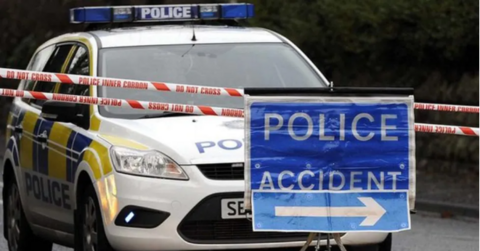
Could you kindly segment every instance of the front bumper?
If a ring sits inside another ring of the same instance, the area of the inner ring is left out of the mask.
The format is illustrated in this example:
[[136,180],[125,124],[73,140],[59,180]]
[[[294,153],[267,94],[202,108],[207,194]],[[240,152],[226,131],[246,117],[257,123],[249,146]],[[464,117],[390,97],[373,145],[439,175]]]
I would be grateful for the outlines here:
[[248,219],[221,219],[221,199],[236,199],[244,197],[242,192],[235,192],[233,193],[219,193],[208,196],[198,203],[181,222],[178,227],[178,233],[184,240],[190,243],[201,244],[230,244],[278,242],[298,241],[302,241],[306,240],[308,234],[303,233],[253,232],[252,227],[252,222]]
[[[103,210],[106,236],[113,247],[118,250],[197,250],[242,249],[270,249],[303,246],[308,235],[304,233],[269,233],[252,231],[251,222],[247,219],[241,219],[221,220],[220,202],[221,198],[243,198],[244,182],[240,180],[214,180],[208,179],[194,166],[183,167],[190,177],[189,181],[184,181],[148,178],[116,173],[111,177],[109,182],[114,183],[115,189],[115,200],[114,207],[108,207],[102,206]],[[115,218],[121,210],[128,206],[134,206],[161,211],[169,214],[167,218],[158,226],[151,228],[144,228],[120,226],[115,224]],[[386,239],[387,233],[347,233],[342,238],[344,245],[359,245],[379,243]],[[326,246],[326,238],[321,243]],[[113,205],[110,200],[107,204]]]

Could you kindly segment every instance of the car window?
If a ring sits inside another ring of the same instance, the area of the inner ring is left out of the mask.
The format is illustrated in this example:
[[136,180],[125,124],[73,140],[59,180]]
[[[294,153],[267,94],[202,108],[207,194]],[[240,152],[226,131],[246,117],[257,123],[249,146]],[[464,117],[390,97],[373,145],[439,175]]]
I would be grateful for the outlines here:
[[[44,67],[47,61],[54,50],[56,46],[52,45],[50,46],[45,48],[36,53],[32,59],[29,65],[26,69],[28,70],[35,71],[41,71]],[[35,81],[31,80],[27,80],[29,81],[25,81],[25,83],[21,84],[21,89],[29,91],[33,89]],[[23,99],[23,101],[28,103],[31,99]]]
[[[158,81],[183,84],[200,85],[215,87],[237,88],[242,89],[248,87],[282,88],[287,87],[325,87],[326,85],[310,64],[292,47],[283,43],[227,43],[223,44],[171,45],[108,48],[99,50],[99,76],[150,81]],[[149,90],[131,90],[118,88],[99,87],[98,96],[103,97],[149,101],[154,101],[233,108],[240,108],[244,107],[243,99],[234,99],[230,97],[213,95],[209,96],[186,93],[164,92],[153,92]],[[121,118],[140,118],[148,114],[158,114],[162,111],[147,110],[142,112],[121,107],[102,106],[98,108],[103,116]],[[208,92],[209,89],[197,90]],[[216,92],[214,87],[211,92]]]
[[[45,72],[52,72],[56,73],[61,72],[63,67],[70,52],[73,46],[71,43],[67,45],[63,45],[57,46],[54,52],[46,64],[43,70]],[[53,92],[55,87],[56,83],[51,82],[47,82],[37,81],[34,87],[34,91],[43,92]],[[37,106],[41,107],[45,101],[43,100],[33,100],[31,103]]]
[[[74,55],[72,58],[66,73],[70,74],[81,75],[90,75],[90,67],[89,54],[87,49],[83,46],[79,46],[76,50]],[[60,85],[59,93],[66,94],[89,96],[89,86],[84,85],[64,84]]]

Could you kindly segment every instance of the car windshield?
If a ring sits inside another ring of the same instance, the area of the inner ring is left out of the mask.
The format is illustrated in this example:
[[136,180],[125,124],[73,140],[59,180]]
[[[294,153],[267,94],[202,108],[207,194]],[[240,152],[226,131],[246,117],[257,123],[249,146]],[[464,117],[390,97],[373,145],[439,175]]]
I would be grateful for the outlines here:
[[[108,77],[161,82],[219,87],[237,88],[242,89],[246,87],[326,87],[325,83],[309,64],[289,45],[281,43],[252,43],[248,44],[213,44],[179,45],[109,48],[101,49],[99,75],[103,77]],[[243,108],[243,98],[239,97],[211,96],[184,93],[162,92],[158,91],[125,89],[108,87],[99,87],[99,97],[127,99],[195,105],[203,105],[230,108]],[[151,115],[158,115],[161,111],[144,111],[114,107],[100,107],[101,114],[108,117],[127,118],[140,118]]]

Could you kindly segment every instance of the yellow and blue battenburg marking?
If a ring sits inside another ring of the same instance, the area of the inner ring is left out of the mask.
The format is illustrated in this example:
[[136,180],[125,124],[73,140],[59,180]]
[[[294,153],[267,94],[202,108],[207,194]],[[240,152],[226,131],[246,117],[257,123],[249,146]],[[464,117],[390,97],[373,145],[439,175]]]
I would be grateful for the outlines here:
[[18,150],[20,159],[20,166],[25,169],[33,170],[33,158],[32,158],[34,150],[34,139],[35,141],[34,129],[38,119],[38,115],[30,111],[25,111],[25,114],[23,120],[18,122],[22,125],[23,131],[20,138]]
[[37,119],[34,130],[34,135],[38,136],[34,139],[33,160],[33,167],[34,171],[35,171],[48,176],[49,174],[48,170],[49,165],[48,161],[49,151],[48,144],[43,143],[39,141],[40,139],[40,135],[45,133],[45,135],[48,139],[54,122],[50,121],[41,119]]
[[7,128],[5,137],[6,141],[5,143],[7,144],[10,138],[12,133],[11,129],[8,128],[8,126],[11,126],[12,125],[13,115],[11,111],[10,110],[7,117]]
[[65,180],[67,176],[67,164],[66,157],[68,160],[67,151],[67,145],[69,137],[72,135],[72,129],[60,123],[54,123],[49,136],[49,150],[48,154],[49,170],[49,176],[53,178]]
[[[55,179],[73,183],[80,162],[84,161],[88,163],[95,179],[99,179],[104,175],[110,174],[113,170],[109,155],[109,147],[92,138],[60,123],[56,123],[42,118],[34,112],[22,109],[17,106],[13,106],[11,112],[12,115],[9,128],[12,136],[7,143],[8,148],[13,154],[15,165],[49,177]],[[111,144],[128,147],[141,150],[145,150],[149,148],[137,142],[113,136],[102,135],[102,138]],[[23,133],[14,132],[15,126],[23,126]]]
[[[40,142],[36,143],[36,155],[34,150],[33,158],[35,165],[35,171],[56,178],[65,180],[69,182],[74,182],[76,170],[79,164],[84,157],[82,151],[90,146],[93,140],[90,138],[82,134],[60,125],[52,132],[52,128],[57,127],[53,122],[41,119],[36,122],[40,129],[37,133],[37,135],[41,133],[46,132],[48,138],[56,143],[50,142],[48,148],[44,148]],[[60,146],[54,145],[56,144],[60,144]]]
[[83,150],[90,146],[93,140],[90,138],[82,134],[73,131],[70,135],[68,140],[67,147],[67,155],[72,158],[66,158],[66,178],[68,182],[74,182],[76,171],[80,162],[84,158],[84,154]]
[[[92,148],[96,150],[108,151],[107,147],[101,147],[90,138],[58,123],[40,118],[35,113],[21,109],[17,106],[13,105],[11,111],[12,117],[9,129],[13,138],[8,139],[7,147],[13,154],[14,162],[16,166],[20,165],[25,168],[41,174],[69,182],[74,182],[76,171],[80,162],[84,159],[90,164],[96,166],[92,168],[97,179],[101,176],[100,167],[98,163],[90,163],[91,162],[98,162],[94,158],[91,152],[84,153],[85,148]],[[15,126],[23,126],[24,130],[22,134],[13,132]],[[43,134],[50,142],[47,144],[39,141],[39,135]],[[102,165],[108,160],[102,160]]]

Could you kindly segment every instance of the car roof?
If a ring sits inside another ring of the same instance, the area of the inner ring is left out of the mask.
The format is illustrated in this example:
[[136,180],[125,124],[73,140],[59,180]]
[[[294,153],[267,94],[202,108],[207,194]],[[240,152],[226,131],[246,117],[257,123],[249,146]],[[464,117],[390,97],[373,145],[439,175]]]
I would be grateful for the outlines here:
[[[283,42],[282,37],[275,33],[266,29],[260,28],[251,28],[224,26],[211,26],[197,25],[193,26],[177,25],[162,25],[158,26],[147,26],[137,27],[119,28],[108,30],[99,30],[86,32],[96,38],[98,48],[124,47],[135,46],[162,45],[192,44],[193,31],[197,39],[194,44],[235,43],[279,43]],[[82,32],[75,34],[67,34],[57,37],[60,39],[64,36],[82,36]]]

